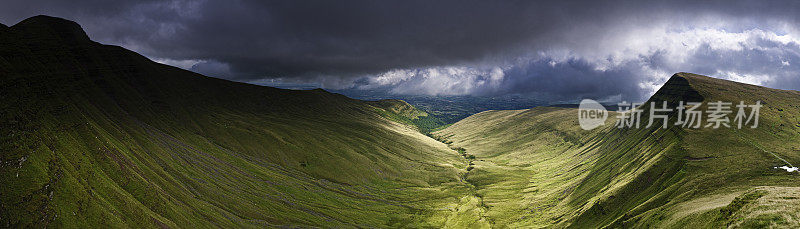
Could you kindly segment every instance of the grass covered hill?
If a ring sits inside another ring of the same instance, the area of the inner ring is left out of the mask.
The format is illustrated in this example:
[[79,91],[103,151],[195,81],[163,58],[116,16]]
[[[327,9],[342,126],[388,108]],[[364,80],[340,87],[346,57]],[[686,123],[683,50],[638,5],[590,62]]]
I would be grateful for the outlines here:
[[91,41],[77,23],[47,16],[35,16],[10,27],[0,26],[0,185],[0,227],[153,227],[160,228],[333,226],[337,227],[442,226],[450,219],[452,205],[470,189],[458,179],[465,162],[456,152],[418,132],[413,123],[426,115],[408,106],[396,107],[397,102],[366,102],[319,90],[299,91],[257,86],[211,78],[155,62],[128,50]]
[[428,133],[437,128],[444,126],[446,124],[438,118],[416,108],[403,100],[391,99],[383,99],[385,100],[369,101],[368,104],[382,109],[384,116],[392,120],[414,126],[416,126],[421,133]]
[[[500,227],[546,227],[550,226],[586,228],[611,227],[635,227],[714,228],[730,226],[755,227],[798,227],[800,221],[800,174],[774,168],[800,162],[800,92],[780,90],[716,79],[688,73],[677,73],[649,100],[658,102],[697,101],[721,101],[753,103],[759,99],[762,103],[759,128],[686,129],[678,126],[631,129],[618,129],[613,126],[617,113],[611,112],[605,126],[590,131],[582,130],[577,124],[577,109],[542,107],[524,110],[488,111],[474,115],[434,134],[476,156],[476,163],[467,178],[477,189],[488,209],[486,217]],[[677,118],[673,112],[669,124]]]
[[155,62],[123,48],[92,42],[76,22],[45,16],[35,16],[10,27],[0,24],[0,227],[33,227],[256,228],[271,227],[400,228],[509,228],[570,227],[581,228],[656,227],[679,228],[758,227],[799,227],[800,219],[800,173],[775,168],[800,164],[800,92],[771,89],[678,72],[649,100],[674,105],[679,101],[704,102],[727,101],[762,102],[759,128],[690,129],[679,126],[623,129],[613,127],[617,113],[611,112],[605,126],[589,131],[580,129],[575,108],[554,107],[480,112],[441,130],[433,131],[444,122],[400,100],[362,101],[320,90],[298,91],[251,85],[208,77]]

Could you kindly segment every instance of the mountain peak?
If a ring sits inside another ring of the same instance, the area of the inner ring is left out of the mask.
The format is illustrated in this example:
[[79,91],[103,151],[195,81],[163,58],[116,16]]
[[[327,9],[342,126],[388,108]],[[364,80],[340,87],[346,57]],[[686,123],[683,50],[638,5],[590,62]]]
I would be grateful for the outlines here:
[[720,79],[698,74],[686,72],[678,72],[673,75],[673,77],[679,77],[687,79],[704,79],[709,80],[728,81],[726,80]]
[[90,39],[80,25],[75,22],[61,18],[43,15],[38,15],[26,19],[9,28],[15,31],[21,32],[27,36],[48,36],[46,35],[54,36],[67,43],[75,43],[90,42]]
[[648,102],[654,102],[667,101],[672,106],[676,106],[680,101],[689,102],[699,102],[704,100],[704,98],[693,86],[688,79],[699,75],[681,72],[675,74],[652,96]]

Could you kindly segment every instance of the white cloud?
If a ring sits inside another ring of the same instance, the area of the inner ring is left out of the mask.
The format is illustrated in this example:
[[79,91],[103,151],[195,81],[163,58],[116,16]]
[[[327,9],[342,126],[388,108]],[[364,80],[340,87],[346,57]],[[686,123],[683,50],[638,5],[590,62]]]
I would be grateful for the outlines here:
[[184,69],[189,69],[196,64],[202,62],[201,60],[192,60],[194,59],[186,60],[177,60],[161,58],[154,58],[153,61],[163,64],[169,65]]
[[497,67],[486,69],[472,67],[456,66],[449,66],[447,67],[436,67],[417,69],[397,69],[368,78],[368,84],[359,86],[359,89],[369,89],[388,86],[392,87],[390,93],[401,94],[444,95],[459,95],[480,94],[495,90],[499,87],[504,78],[504,72],[501,68]]
[[719,77],[730,80],[743,83],[758,85],[764,85],[772,80],[770,76],[765,74],[743,74],[731,71],[719,71],[717,75]]

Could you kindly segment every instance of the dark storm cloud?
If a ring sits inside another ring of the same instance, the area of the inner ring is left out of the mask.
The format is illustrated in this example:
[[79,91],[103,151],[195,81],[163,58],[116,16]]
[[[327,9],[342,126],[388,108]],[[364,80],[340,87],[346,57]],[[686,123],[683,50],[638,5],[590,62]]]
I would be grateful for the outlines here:
[[[349,76],[367,73],[377,73],[395,68],[430,66],[473,60],[501,52],[533,39],[532,35],[554,25],[541,19],[545,15],[533,16],[529,14],[539,14],[537,5],[521,1],[498,2],[476,1],[364,1],[209,1],[191,2],[181,1],[130,3],[124,4],[97,2],[60,3],[51,6],[47,3],[32,3],[41,7],[22,7],[24,12],[2,12],[9,17],[3,20],[18,20],[38,12],[73,18],[84,24],[95,39],[125,45],[151,57],[175,59],[210,59],[229,64],[239,78],[314,76],[320,74]],[[27,1],[13,4],[28,6]],[[102,12],[95,15],[88,12]]]
[[[597,100],[616,100],[621,99],[629,101],[637,101],[643,96],[636,84],[631,82],[638,82],[636,72],[629,71],[635,66],[627,66],[608,71],[599,71],[590,63],[581,59],[570,59],[558,63],[548,59],[541,59],[522,65],[516,66],[506,71],[506,80],[501,88],[506,91],[519,93],[532,92],[549,95],[551,100],[573,100],[577,98],[589,98]],[[563,91],[570,91],[566,96]],[[626,63],[632,65],[637,63]]]
[[[643,52],[616,56],[616,51],[628,47],[617,38],[637,29],[659,26],[689,28],[712,26],[733,34],[754,28],[781,33],[797,28],[799,3],[790,1],[707,1],[700,3],[689,1],[422,1],[182,1],[24,1],[12,0],[0,8],[0,22],[10,25],[29,16],[44,14],[72,19],[83,25],[91,37],[100,42],[121,45],[164,63],[181,63],[185,68],[213,76],[243,81],[277,78],[286,81],[319,83],[327,87],[346,87],[365,82],[382,74],[399,69],[425,77],[446,77],[439,81],[403,76],[382,86],[408,87],[395,90],[400,93],[465,94],[520,93],[541,92],[564,97],[621,95],[644,96],[641,84],[660,84],[666,76],[652,77],[641,74],[670,74],[674,71],[694,71],[717,75],[725,69],[747,70],[729,64],[747,65],[747,61],[777,63],[768,55],[747,56],[750,51],[757,54],[758,48],[731,56],[718,56],[726,50],[714,50],[704,54],[701,47],[681,58],[694,58],[698,62],[674,61],[676,51],[656,46],[638,47]],[[451,83],[443,91],[431,93],[431,88],[419,85],[432,82]],[[468,66],[468,71],[432,71],[419,69]],[[784,74],[774,79],[798,85],[792,76]],[[751,75],[765,74],[770,69],[760,68],[745,73]],[[565,57],[551,57],[553,50],[565,50]],[[488,81],[497,66],[503,73]],[[637,43],[640,39],[628,39],[623,41]],[[724,66],[698,65],[706,62]],[[762,45],[771,45],[772,40],[766,40]],[[784,61],[794,61],[793,57],[786,57]]]
[[280,76],[285,77],[320,74],[337,75],[376,73],[394,68],[443,65],[507,55],[522,46],[536,45],[537,39],[558,30],[567,29],[585,21],[602,20],[616,10],[608,4],[591,2],[559,3],[546,3],[527,1],[365,1],[151,1],[47,1],[39,2],[21,1],[8,4],[5,21],[16,20],[38,13],[74,18],[84,25],[95,39],[126,45],[151,57],[175,59],[211,59],[228,64],[242,77]]

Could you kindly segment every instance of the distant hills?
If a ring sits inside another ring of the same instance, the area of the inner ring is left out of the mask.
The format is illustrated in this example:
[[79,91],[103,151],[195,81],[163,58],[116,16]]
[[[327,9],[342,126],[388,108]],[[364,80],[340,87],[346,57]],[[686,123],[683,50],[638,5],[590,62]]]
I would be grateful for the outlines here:
[[10,27],[0,26],[0,201],[0,227],[138,227],[150,228],[265,227],[406,228],[655,227],[797,227],[800,223],[800,173],[778,169],[788,163],[800,164],[800,92],[771,89],[678,72],[650,100],[655,101],[763,101],[759,128],[687,129],[683,127],[626,129],[613,128],[613,111],[605,126],[589,131],[580,129],[575,108],[550,107],[516,110],[495,110],[478,113],[440,130],[434,128],[449,122],[400,100],[362,101],[322,90],[287,90],[216,79],[158,63],[123,48],[92,42],[76,22],[47,16],[35,16]]
[[542,100],[521,96],[510,95],[506,96],[473,96],[469,95],[453,96],[404,95],[398,94],[393,94],[387,91],[377,90],[364,90],[350,89],[348,90],[339,90],[333,91],[353,98],[367,100],[396,99],[401,99],[418,108],[432,115],[446,124],[451,124],[476,113],[488,110],[507,110],[526,109],[538,106],[548,105],[548,103]]

